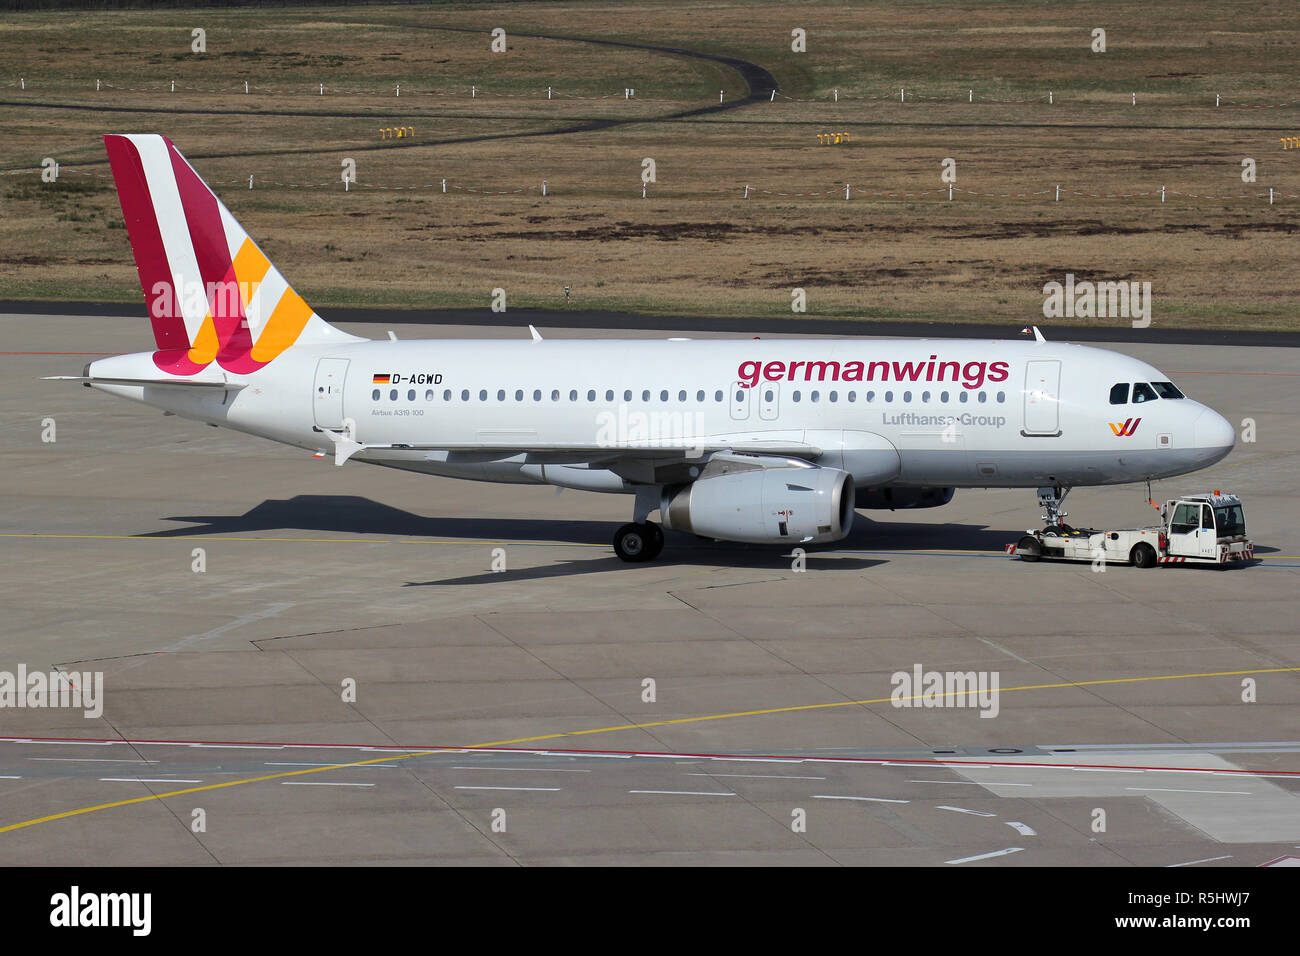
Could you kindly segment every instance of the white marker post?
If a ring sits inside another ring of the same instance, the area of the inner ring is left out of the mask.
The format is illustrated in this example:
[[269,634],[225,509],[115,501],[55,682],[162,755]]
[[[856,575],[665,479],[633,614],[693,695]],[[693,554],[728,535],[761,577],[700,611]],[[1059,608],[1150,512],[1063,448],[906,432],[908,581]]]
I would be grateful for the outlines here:
[[249,93],[249,83],[246,79],[244,82],[245,90],[245,94],[248,95]]
[[846,183],[845,186],[845,194],[844,198],[847,202],[850,198],[850,185]]
[[1054,95],[1053,91],[1049,91],[1049,105],[1053,105],[1054,101]]
[[747,200],[748,198],[750,187],[747,183],[744,188],[744,196],[743,198]]
[[1164,203],[1165,201],[1165,195],[1166,187],[1162,185],[1161,190],[1161,202]]
[[900,102],[905,102],[905,92],[903,88],[900,88]]
[[776,90],[774,89],[771,91],[770,102],[774,102]]
[[253,188],[254,176],[250,173],[249,180],[249,189],[252,190]]
[[1055,201],[1058,202],[1060,201],[1060,187],[1058,183],[1055,187]]
[[441,181],[442,192],[445,194],[447,191],[447,182],[444,177]]
[[547,181],[543,180],[542,185],[541,193],[544,198],[547,194]]

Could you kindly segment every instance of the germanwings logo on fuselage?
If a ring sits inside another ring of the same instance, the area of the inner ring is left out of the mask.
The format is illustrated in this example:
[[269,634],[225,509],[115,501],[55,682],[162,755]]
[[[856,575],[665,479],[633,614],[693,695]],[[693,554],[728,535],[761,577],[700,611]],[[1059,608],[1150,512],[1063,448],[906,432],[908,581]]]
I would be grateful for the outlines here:
[[774,382],[787,381],[900,382],[959,382],[965,389],[978,389],[987,382],[1005,382],[1009,376],[1009,363],[1005,361],[988,362],[973,361],[963,364],[956,361],[939,361],[937,354],[931,354],[928,360],[902,362],[872,361],[769,361],[765,363],[753,360],[741,362],[737,370],[737,379],[743,387],[755,387],[761,381]]
[[1115,436],[1120,437],[1129,437],[1134,435],[1141,420],[1140,416],[1139,418],[1130,418],[1122,423],[1109,423],[1111,429]]

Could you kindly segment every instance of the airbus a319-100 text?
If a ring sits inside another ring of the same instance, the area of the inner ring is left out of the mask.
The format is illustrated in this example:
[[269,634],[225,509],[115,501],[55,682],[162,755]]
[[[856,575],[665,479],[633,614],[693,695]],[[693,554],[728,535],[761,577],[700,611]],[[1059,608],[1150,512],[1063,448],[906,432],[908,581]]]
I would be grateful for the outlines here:
[[614,533],[614,550],[626,561],[650,560],[663,549],[663,527],[721,540],[788,546],[832,542],[849,534],[856,509],[933,507],[948,503],[957,487],[1026,487],[1046,491],[1049,523],[1059,520],[1059,501],[1071,486],[1135,482],[1190,473],[1223,459],[1234,445],[1234,431],[1220,414],[1182,394],[1163,372],[1144,362],[1107,350],[1035,340],[899,340],[815,337],[766,340],[545,340],[536,332],[516,340],[367,340],[329,325],[302,299],[168,139],[153,134],[104,137],[152,324],[155,349],[95,360],[76,378],[97,389],[200,421],[350,461],[480,481],[543,484],[630,496],[632,520]]

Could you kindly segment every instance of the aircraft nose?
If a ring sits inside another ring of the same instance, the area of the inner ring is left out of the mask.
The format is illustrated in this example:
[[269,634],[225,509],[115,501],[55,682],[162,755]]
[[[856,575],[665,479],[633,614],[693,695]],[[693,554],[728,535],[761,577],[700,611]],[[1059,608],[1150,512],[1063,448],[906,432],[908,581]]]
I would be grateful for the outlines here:
[[1226,456],[1235,443],[1235,432],[1231,424],[1222,416],[1208,407],[1195,420],[1193,426],[1194,445],[1199,449],[1221,452],[1219,458]]

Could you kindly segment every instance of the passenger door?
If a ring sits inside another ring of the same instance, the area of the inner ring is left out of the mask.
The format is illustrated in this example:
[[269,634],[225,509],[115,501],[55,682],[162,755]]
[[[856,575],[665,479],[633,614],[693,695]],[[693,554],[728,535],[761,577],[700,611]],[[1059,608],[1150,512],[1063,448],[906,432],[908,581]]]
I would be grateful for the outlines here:
[[1059,423],[1059,393],[1061,366],[1060,360],[1031,360],[1026,363],[1022,435],[1037,437],[1057,437],[1061,435]]
[[313,393],[313,408],[315,424],[320,428],[339,429],[344,428],[344,386],[349,360],[336,358],[323,358],[318,361],[315,377]]

